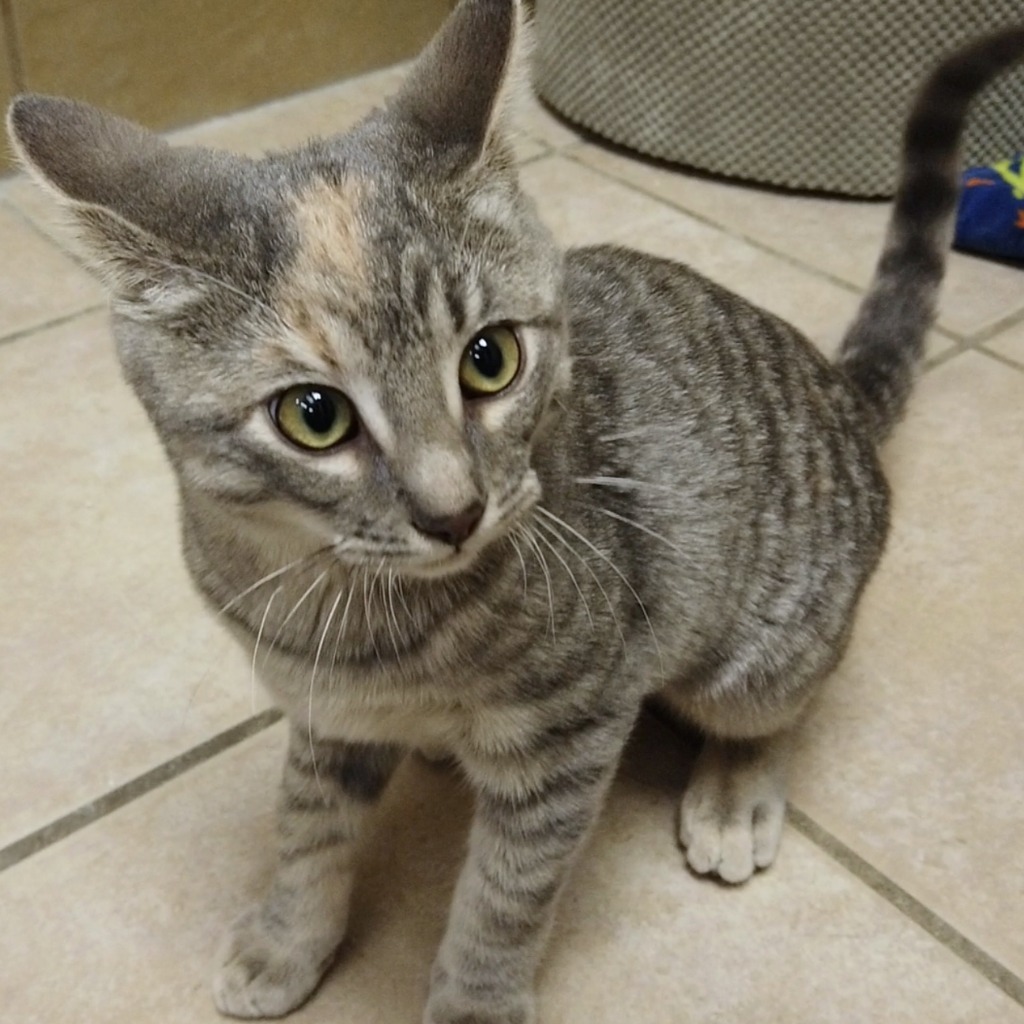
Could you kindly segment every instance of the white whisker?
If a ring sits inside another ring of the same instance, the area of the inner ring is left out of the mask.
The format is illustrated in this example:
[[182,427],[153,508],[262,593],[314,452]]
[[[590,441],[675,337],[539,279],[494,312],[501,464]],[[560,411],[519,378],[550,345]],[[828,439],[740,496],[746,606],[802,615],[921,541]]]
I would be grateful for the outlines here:
[[[678,555],[690,573],[698,575],[704,579],[708,579],[709,575],[706,569],[695,563],[692,553],[688,552],[657,531],[636,520],[596,504],[593,509],[610,518],[617,520],[638,530],[657,540]],[[659,485],[649,485],[654,488],[661,489]]]
[[350,610],[355,592],[355,583],[350,579],[349,584],[348,596],[339,626],[334,646],[329,674],[333,676],[341,643],[344,636]]
[[307,705],[308,705],[307,724],[309,747],[315,778],[321,796],[325,796],[319,775],[313,738],[312,722],[313,718],[313,703],[316,677],[324,644],[335,614],[345,591],[340,588],[325,621],[317,648],[311,674]]
[[664,543],[670,549],[684,558],[688,558],[687,552],[656,531],[630,518],[597,505],[596,511],[633,527]]
[[566,560],[548,538],[541,534],[537,534],[537,538],[540,542],[544,543],[559,561],[565,569],[581,601],[592,631],[594,628],[594,621],[585,596],[571,568]]
[[555,622],[553,598],[553,592],[550,574],[543,552],[536,539],[528,530],[523,536],[534,552],[544,575],[549,608],[549,622],[552,638],[555,638]]
[[384,610],[393,649],[396,656],[396,660],[400,660],[401,656],[396,636],[398,625],[397,617],[395,610],[393,590],[394,586],[394,572],[390,567],[387,571]]
[[645,606],[634,588],[627,578],[611,559],[579,531],[541,505],[536,505],[537,511],[554,522],[558,523],[581,541],[612,568],[616,574],[634,597],[647,623],[655,649],[661,663],[662,673],[664,675],[664,663],[660,647],[649,616]]
[[508,539],[512,546],[519,561],[521,567],[523,580],[523,601],[526,602],[528,595],[528,582],[526,565],[521,548],[517,540],[517,536],[521,537],[525,527],[520,524],[515,527],[512,532],[508,534]]
[[281,624],[271,644],[264,661],[270,656],[284,632],[288,624],[312,592],[323,580],[328,574],[330,570],[324,570],[313,582],[299,598]]
[[268,601],[259,626],[253,651],[251,666],[250,690],[251,706],[251,712],[255,715],[255,696],[257,655],[271,607],[283,588],[280,584],[273,592]]
[[254,583],[247,587],[220,608],[217,614],[222,615],[241,600],[260,587],[274,580],[295,568],[312,561],[330,549],[328,545],[293,561],[282,567],[262,577]]
[[[379,664],[384,665],[376,641],[376,634],[371,619],[371,610],[370,606],[377,577],[375,573],[371,583],[367,567],[363,567],[363,576],[364,624],[369,635],[374,653]],[[383,564],[382,560],[378,570],[378,574]]]
[[648,482],[625,477],[594,476],[596,477],[574,477],[575,483],[621,490],[633,490],[657,492],[667,494],[686,499],[691,499],[692,495],[682,490],[666,485]]
[[615,606],[601,580],[584,555],[577,551],[553,524],[538,520],[536,525],[546,531],[568,549],[581,563],[591,576],[601,592],[611,614],[624,651],[627,648],[625,634]]
[[611,442],[631,439],[648,435],[657,429],[650,426],[644,426],[615,432],[598,436],[597,440],[603,442]]
[[396,588],[400,603],[404,610],[407,620],[412,620],[413,616],[406,599],[404,589],[403,577],[399,574],[395,574],[395,578]]

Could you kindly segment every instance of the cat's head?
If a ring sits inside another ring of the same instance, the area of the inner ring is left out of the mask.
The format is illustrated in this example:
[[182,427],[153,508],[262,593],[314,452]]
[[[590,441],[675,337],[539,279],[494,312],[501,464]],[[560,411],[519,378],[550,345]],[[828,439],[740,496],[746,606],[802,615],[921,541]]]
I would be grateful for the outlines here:
[[229,510],[239,523],[302,534],[310,546],[334,545],[341,561],[426,576],[457,571],[508,529],[540,495],[530,458],[554,396],[569,383],[560,254],[518,187],[510,150],[508,116],[523,73],[525,18],[516,0],[463,0],[390,103],[347,133],[258,160],[193,148],[176,148],[136,125],[72,101],[27,95],[13,102],[8,129],[25,167],[57,196],[72,216],[87,259],[109,284],[119,355],[179,474],[185,500]]

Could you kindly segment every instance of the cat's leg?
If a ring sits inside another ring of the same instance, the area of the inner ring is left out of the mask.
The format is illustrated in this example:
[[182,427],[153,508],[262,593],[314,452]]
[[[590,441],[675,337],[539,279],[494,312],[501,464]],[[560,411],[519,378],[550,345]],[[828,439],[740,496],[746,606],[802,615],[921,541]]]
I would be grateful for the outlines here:
[[216,1007],[223,1013],[242,1018],[275,1017],[288,1013],[308,998],[328,968],[345,933],[352,880],[355,841],[369,808],[378,799],[401,756],[399,748],[313,739],[305,729],[293,728],[284,773],[278,815],[279,846],[277,870],[265,898],[235,921],[224,942],[213,988]]
[[601,807],[629,726],[591,734],[584,759],[573,758],[574,743],[567,734],[564,754],[538,772],[530,751],[522,751],[521,769],[463,762],[477,791],[477,808],[470,836],[468,856],[456,888],[446,932],[435,962],[424,1024],[531,1024],[535,1019],[533,1005],[534,974],[549,932],[556,900],[572,862]]
[[807,699],[802,694],[791,706],[760,711],[755,700],[739,714],[734,704],[671,702],[707,734],[681,803],[678,834],[691,868],[699,874],[710,874],[732,884],[744,882],[757,870],[771,866],[778,852],[785,816],[788,773],[795,728]]

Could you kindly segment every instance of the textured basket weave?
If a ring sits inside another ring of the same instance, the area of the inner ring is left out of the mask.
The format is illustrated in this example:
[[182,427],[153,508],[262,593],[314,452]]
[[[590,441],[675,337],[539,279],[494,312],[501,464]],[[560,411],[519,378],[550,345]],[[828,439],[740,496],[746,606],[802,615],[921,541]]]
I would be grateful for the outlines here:
[[[611,140],[651,155],[719,173],[778,185],[867,196],[890,195],[894,189],[900,134],[912,95],[932,65],[960,43],[1005,24],[1024,20],[1023,0],[714,0],[536,0],[536,86],[543,97],[569,119]],[[1024,71],[1017,68],[991,86],[974,108],[966,148],[972,162],[1007,157],[1024,146]]]

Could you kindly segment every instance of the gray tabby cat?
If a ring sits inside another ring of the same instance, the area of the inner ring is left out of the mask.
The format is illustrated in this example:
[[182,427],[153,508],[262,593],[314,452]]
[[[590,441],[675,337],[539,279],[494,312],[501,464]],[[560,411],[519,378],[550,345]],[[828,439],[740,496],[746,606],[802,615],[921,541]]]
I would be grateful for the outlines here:
[[179,479],[185,556],[198,588],[230,621],[293,726],[281,797],[279,865],[268,895],[230,929],[213,989],[218,1008],[237,1017],[281,1016],[311,996],[345,934],[356,842],[368,812],[407,749],[443,749],[459,761],[478,798],[468,851],[431,979],[427,1024],[524,1024],[535,1019],[532,983],[560,888],[597,814],[643,699],[654,694],[708,736],[681,806],[680,838],[692,869],[738,883],[775,859],[784,816],[786,763],[793,727],[848,643],[856,604],[885,544],[889,499],[875,449],[902,413],[935,304],[956,193],[956,147],[969,98],[1024,50],[1024,29],[984,41],[944,64],[930,81],[910,120],[902,181],[877,276],[833,366],[787,325],[677,264],[612,246],[560,252],[516,184],[507,118],[522,67],[524,12],[514,0],[463,0],[391,104],[345,134],[258,160],[169,145],[141,128],[78,103],[29,95],[14,101],[8,127],[24,164],[65,203],[113,297],[113,327],[125,373],[154,422]]

